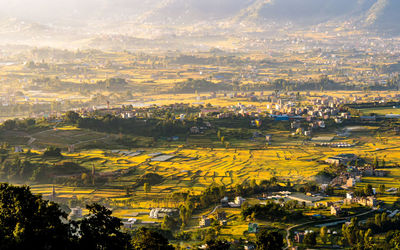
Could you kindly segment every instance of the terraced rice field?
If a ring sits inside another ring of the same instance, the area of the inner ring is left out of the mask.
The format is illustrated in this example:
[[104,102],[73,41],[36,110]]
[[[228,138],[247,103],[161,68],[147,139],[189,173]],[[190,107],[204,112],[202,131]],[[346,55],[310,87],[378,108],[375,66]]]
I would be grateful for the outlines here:
[[[70,154],[64,154],[67,158],[89,169],[94,165],[98,173],[114,171],[124,169],[134,169],[136,175],[110,179],[108,185],[114,188],[97,190],[81,188],[58,187],[60,197],[68,198],[73,196],[82,197],[108,198],[124,205],[125,199],[124,187],[135,183],[134,181],[138,176],[148,173],[157,173],[164,178],[163,183],[152,185],[150,193],[145,194],[142,187],[134,189],[135,207],[150,207],[153,199],[164,199],[176,191],[187,191],[198,193],[211,184],[215,183],[229,187],[253,179],[259,181],[276,177],[284,181],[289,180],[293,183],[301,183],[310,179],[327,166],[322,161],[329,157],[344,153],[354,153],[364,158],[371,160],[377,157],[380,161],[384,159],[387,165],[393,165],[400,162],[400,136],[388,137],[376,138],[368,142],[362,142],[351,148],[339,148],[315,147],[310,144],[292,144],[288,143],[270,146],[265,149],[250,150],[252,149],[200,148],[189,149],[180,147],[171,149],[160,148],[146,149],[141,155],[129,156],[113,153],[109,150],[88,150]],[[376,188],[380,182],[388,187],[400,187],[400,169],[391,167],[389,177],[365,177],[359,185],[365,185],[370,183]],[[155,156],[150,156],[151,153],[161,153],[167,155],[174,155],[175,157],[166,161],[150,161]],[[32,191],[46,195],[51,194],[51,185],[43,186],[33,186]],[[364,141],[364,137],[352,138],[356,141]]]

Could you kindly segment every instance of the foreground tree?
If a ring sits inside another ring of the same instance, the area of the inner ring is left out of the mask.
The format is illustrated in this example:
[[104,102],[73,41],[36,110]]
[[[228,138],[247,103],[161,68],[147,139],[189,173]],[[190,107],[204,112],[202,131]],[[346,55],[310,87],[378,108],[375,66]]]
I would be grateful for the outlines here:
[[57,204],[46,201],[39,195],[33,195],[30,191],[28,186],[18,187],[5,184],[0,184],[0,248],[5,250],[10,249],[71,249],[69,224],[63,223],[61,219],[66,219],[67,215],[61,211]]
[[283,240],[283,235],[276,231],[272,231],[264,228],[263,227],[257,235],[257,241],[256,239],[257,249],[260,250],[281,249],[282,249],[284,245]]
[[175,248],[174,247],[170,245],[167,239],[165,238],[159,233],[150,229],[142,227],[137,230],[132,240],[132,243],[133,249],[138,250],[172,250]]
[[388,233],[387,237],[388,243],[388,249],[400,249],[400,231],[396,231],[394,232]]
[[316,237],[316,233],[314,232],[310,232],[312,233],[307,233],[304,238],[304,245],[305,243],[308,247],[312,247],[316,245],[317,244]]
[[320,232],[320,236],[321,240],[325,245],[328,240],[328,230],[326,226],[322,226],[324,227],[321,227]]
[[224,240],[218,240],[212,239],[206,242],[207,248],[205,249],[214,250],[229,250],[231,245],[230,243]]
[[87,205],[87,209],[89,210],[89,215],[77,224],[77,226],[80,237],[78,240],[79,245],[81,249],[100,249],[104,250],[121,249],[129,249],[129,243],[130,237],[126,234],[121,232],[120,228],[122,225],[121,219],[111,216],[112,212],[108,209],[98,204],[94,204],[92,205]]

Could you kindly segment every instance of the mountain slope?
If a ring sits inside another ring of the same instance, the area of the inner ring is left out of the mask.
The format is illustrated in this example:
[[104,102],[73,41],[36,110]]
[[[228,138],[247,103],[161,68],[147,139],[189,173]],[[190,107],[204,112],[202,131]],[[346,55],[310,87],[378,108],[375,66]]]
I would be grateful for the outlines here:
[[365,15],[364,23],[367,27],[371,27],[377,29],[388,32],[393,32],[397,33],[400,32],[400,26],[399,28],[400,18],[400,0],[377,0]]
[[151,10],[143,14],[138,20],[142,22],[157,23],[162,23],[167,24],[171,23],[178,24],[189,24],[203,21],[220,20],[228,18],[235,15],[243,9],[254,2],[256,0],[179,0],[162,0]]
[[159,37],[179,34],[183,36],[190,33],[189,40],[193,36],[229,36],[238,32],[258,32],[279,30],[282,24],[292,23],[294,28],[311,28],[315,25],[328,23],[327,27],[334,27],[337,23],[342,27],[356,27],[381,32],[387,35],[400,35],[400,0],[82,0],[22,0],[0,1],[0,34],[2,41],[15,39],[22,40],[26,37],[38,39],[45,38],[80,36],[86,39],[90,36],[115,35],[121,35],[146,38]]
[[305,25],[319,24],[319,23],[328,21],[332,19],[347,18],[358,15],[366,11],[371,7],[375,0],[320,0],[273,0],[263,6],[259,11],[259,18],[265,21],[284,22],[292,22],[296,24]]

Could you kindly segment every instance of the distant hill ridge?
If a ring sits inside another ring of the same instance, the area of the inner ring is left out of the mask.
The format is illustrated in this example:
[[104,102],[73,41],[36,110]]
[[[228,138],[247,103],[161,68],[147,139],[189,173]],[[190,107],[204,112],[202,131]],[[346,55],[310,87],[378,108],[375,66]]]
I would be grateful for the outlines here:
[[270,23],[290,22],[296,25],[315,25],[326,22],[333,21],[339,22],[352,21],[361,27],[379,29],[383,31],[398,32],[399,30],[398,24],[400,20],[400,0],[200,0],[165,0],[157,4],[138,20],[147,22],[182,24],[186,25],[202,21],[219,20],[223,20],[228,21],[232,25],[245,22],[260,25]]
[[[187,26],[196,25],[201,28],[203,24],[208,22],[208,26],[215,26],[215,31],[219,27],[235,29],[240,28],[243,23],[262,29],[266,25],[272,24],[291,23],[300,27],[306,27],[331,22],[354,24],[356,27],[381,31],[387,34],[400,35],[400,0],[86,0],[82,1],[78,0],[40,0],[29,2],[25,0],[14,0],[10,3],[6,1],[0,2],[0,34],[13,34],[13,30],[35,33],[48,32],[60,26],[74,29],[85,28],[97,32],[102,26],[94,27],[93,23],[109,24],[118,27],[133,26],[144,23],[153,24],[161,28],[165,26]],[[25,22],[16,22],[9,18],[14,18]]]

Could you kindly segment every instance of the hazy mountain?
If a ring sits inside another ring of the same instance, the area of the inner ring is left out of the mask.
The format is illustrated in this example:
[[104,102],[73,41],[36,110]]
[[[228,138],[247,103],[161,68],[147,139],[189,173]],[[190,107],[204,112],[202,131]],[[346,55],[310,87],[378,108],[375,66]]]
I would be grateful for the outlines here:
[[400,17],[399,13],[400,9],[400,0],[377,0],[367,12],[363,21],[366,26],[379,29],[383,31],[390,32],[399,33],[400,31],[399,22],[400,24]]
[[352,21],[362,27],[379,28],[383,30],[396,31],[400,20],[400,1],[398,0],[200,0],[164,0],[157,3],[144,14],[140,16],[139,20],[145,22],[160,24],[190,24],[203,21],[228,20],[233,25],[243,22],[253,23],[259,25],[274,23],[285,23],[289,22],[295,25],[304,26],[315,25],[329,21],[338,22]]
[[258,12],[260,18],[266,21],[273,21],[277,22],[282,21],[289,21],[294,23],[303,25],[316,24],[338,18],[345,19],[357,16],[368,10],[373,4],[374,0],[296,0],[271,0],[260,8]]
[[252,31],[270,30],[272,24],[278,26],[282,24],[291,23],[294,27],[305,28],[326,23],[335,23],[339,24],[348,23],[361,29],[368,29],[382,32],[392,35],[400,34],[399,22],[400,0],[34,0],[0,0],[0,35],[1,41],[24,40],[25,36],[40,41],[41,37],[49,40],[54,40],[59,37],[77,39],[84,39],[106,35],[120,35],[147,39],[178,36],[182,36],[186,34],[198,36],[202,35],[207,36],[236,34],[238,32],[247,32],[241,27],[256,27]]
[[145,22],[172,23],[176,24],[183,23],[189,24],[195,22],[207,20],[219,20],[228,18],[235,15],[243,9],[252,4],[254,0],[177,0],[162,0],[152,9],[140,17],[140,20]]
[[332,20],[358,19],[368,26],[381,26],[389,28],[396,26],[400,18],[400,0],[394,0],[37,0],[33,1],[27,0],[0,0],[0,13],[2,17],[17,18],[23,20],[46,24],[81,26],[94,21],[116,21],[125,20],[161,24],[187,24],[215,20],[229,20],[233,22],[258,22],[258,24],[265,22],[290,22],[301,25],[311,25]]

